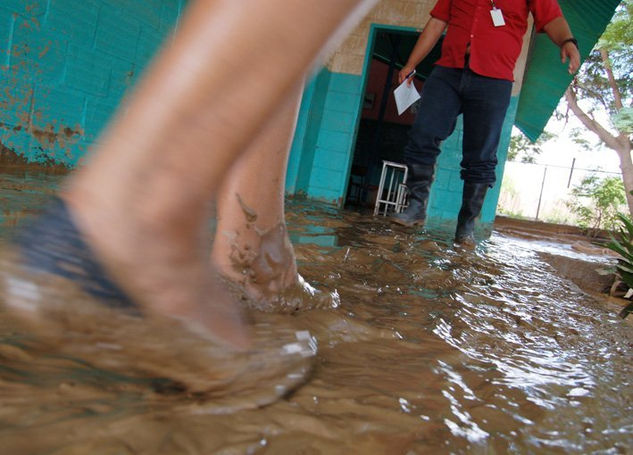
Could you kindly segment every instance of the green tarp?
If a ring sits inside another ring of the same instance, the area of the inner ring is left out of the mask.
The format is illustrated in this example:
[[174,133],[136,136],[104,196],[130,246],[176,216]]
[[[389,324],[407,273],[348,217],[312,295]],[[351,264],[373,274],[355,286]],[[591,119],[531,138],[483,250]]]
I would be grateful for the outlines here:
[[[560,63],[559,50],[551,42],[545,34],[538,34],[535,38],[527,65],[527,69],[521,93],[515,124],[527,137],[533,141],[539,137],[573,77],[567,73],[567,67]],[[559,0],[562,9],[579,44],[583,60],[587,57],[610,21],[621,0]]]

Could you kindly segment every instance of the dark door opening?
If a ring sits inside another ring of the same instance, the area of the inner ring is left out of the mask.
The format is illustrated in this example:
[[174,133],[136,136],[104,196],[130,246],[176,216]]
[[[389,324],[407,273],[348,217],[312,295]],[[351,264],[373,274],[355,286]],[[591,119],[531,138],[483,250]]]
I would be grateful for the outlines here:
[[[377,29],[371,54],[371,60],[367,72],[361,117],[356,140],[345,206],[359,208],[374,208],[382,167],[383,160],[403,163],[403,150],[408,138],[408,131],[415,118],[416,108],[415,104],[399,117],[392,91],[398,86],[398,73],[405,63],[418,38],[418,32],[398,31],[386,29]],[[424,82],[432,70],[433,64],[439,57],[441,49],[441,39],[427,57],[416,67],[415,86],[420,91]]]

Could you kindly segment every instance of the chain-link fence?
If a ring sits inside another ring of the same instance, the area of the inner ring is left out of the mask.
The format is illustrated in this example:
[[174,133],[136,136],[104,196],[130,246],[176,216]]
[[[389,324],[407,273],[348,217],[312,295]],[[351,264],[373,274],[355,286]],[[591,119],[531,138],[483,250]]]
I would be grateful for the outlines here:
[[609,177],[620,177],[619,173],[579,168],[575,166],[575,161],[571,161],[570,166],[547,165],[513,162],[506,163],[497,212],[500,215],[538,220],[560,224],[577,224],[576,216],[569,206],[573,199],[572,190],[575,186],[579,186],[586,177],[595,176],[601,179]]

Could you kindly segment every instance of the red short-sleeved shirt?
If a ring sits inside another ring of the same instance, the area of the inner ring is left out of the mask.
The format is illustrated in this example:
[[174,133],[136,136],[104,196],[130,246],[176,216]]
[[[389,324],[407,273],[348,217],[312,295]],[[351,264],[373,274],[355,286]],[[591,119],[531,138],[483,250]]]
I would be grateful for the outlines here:
[[469,66],[472,71],[483,76],[509,80],[513,81],[513,70],[522,47],[522,39],[527,29],[527,22],[529,11],[533,14],[536,30],[540,32],[548,22],[563,15],[557,0],[494,0],[494,5],[502,11],[506,26],[494,27],[490,12],[492,8],[492,0],[438,0],[430,15],[449,24],[442,48],[442,55],[436,64],[454,68],[463,68],[467,45],[470,44],[470,55]]

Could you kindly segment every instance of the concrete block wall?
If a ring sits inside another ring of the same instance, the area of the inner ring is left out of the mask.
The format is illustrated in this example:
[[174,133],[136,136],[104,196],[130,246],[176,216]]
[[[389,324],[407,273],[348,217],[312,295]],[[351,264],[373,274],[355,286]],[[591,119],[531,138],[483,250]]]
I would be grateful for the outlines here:
[[381,0],[355,29],[351,32],[347,38],[336,50],[326,64],[329,70],[333,72],[360,75],[363,69],[367,48],[369,32],[372,24],[382,24],[401,27],[407,27],[421,30],[427,21],[431,10],[435,4],[437,0]]
[[185,0],[1,0],[0,5],[0,117],[0,148],[4,154],[8,152],[20,156],[29,162],[52,163],[74,166],[79,162],[113,113],[124,95],[137,80],[158,48],[180,17]]
[[329,80],[320,123],[314,155],[308,189],[308,193],[311,197],[335,203],[339,205],[343,203],[343,196],[346,192],[349,169],[354,155],[350,152],[354,142],[361,93],[362,80],[359,76],[340,73],[330,73]]
[[286,181],[286,192],[290,194],[307,195],[309,190],[312,167],[321,125],[325,102],[327,96],[331,73],[326,68],[316,74],[306,86],[303,95],[296,128],[288,163]]

